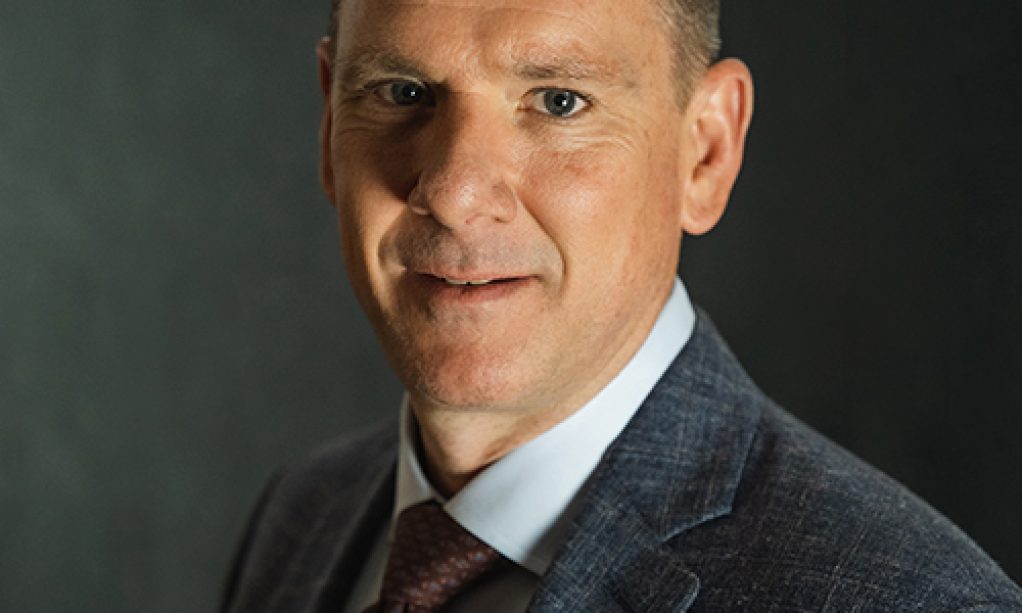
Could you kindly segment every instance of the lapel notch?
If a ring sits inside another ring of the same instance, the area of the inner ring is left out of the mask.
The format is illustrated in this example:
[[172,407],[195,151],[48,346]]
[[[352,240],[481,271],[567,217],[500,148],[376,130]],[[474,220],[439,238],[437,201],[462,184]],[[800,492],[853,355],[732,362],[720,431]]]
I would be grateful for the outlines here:
[[580,510],[533,601],[530,611],[581,610],[609,613],[619,611],[687,611],[698,595],[699,577],[686,566],[670,542],[679,535],[699,525],[729,513],[761,415],[758,392],[705,315],[700,310],[693,336],[651,393],[620,437],[612,444],[587,485]]

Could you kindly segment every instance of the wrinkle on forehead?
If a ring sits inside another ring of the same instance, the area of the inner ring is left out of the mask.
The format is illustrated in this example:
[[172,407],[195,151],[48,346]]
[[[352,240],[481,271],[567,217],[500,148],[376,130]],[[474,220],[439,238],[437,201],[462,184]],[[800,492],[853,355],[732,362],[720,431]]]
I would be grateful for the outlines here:
[[[620,47],[613,42],[621,33],[606,31],[606,23],[615,23],[614,19],[606,20],[602,29],[581,2],[561,2],[566,8],[559,9],[534,2],[482,2],[478,0],[363,0],[362,6],[342,18],[341,23],[348,26],[346,36],[339,36],[338,62],[342,69],[342,82],[351,82],[361,75],[387,73],[423,78],[430,73],[430,58],[439,57],[450,68],[452,58],[457,58],[458,73],[464,76],[478,76],[486,71],[496,71],[527,80],[561,79],[578,80],[600,80],[610,84],[635,87],[634,77],[639,71],[625,55],[615,51]],[[449,24],[450,29],[440,32],[423,29],[420,24],[430,22],[416,17],[416,12],[433,8],[471,10],[464,20],[456,16],[438,22]],[[382,26],[373,30],[362,30],[357,22],[369,11],[381,11],[368,22]],[[441,79],[452,75],[430,75]]]
[[592,22],[591,16],[593,11],[592,0],[588,2],[577,0],[557,0],[562,4],[569,5],[560,10],[550,6],[551,2],[542,2],[535,0],[344,0],[341,5],[342,16],[340,22],[342,27],[352,21],[352,16],[372,10],[380,10],[395,13],[402,8],[411,8],[422,9],[433,8],[481,10],[485,12],[510,11],[555,17],[577,23],[588,23],[590,34],[599,35],[599,30]]
[[[416,7],[433,6],[447,8],[480,8],[488,10],[493,9],[513,9],[530,11],[568,18],[575,18],[579,15],[575,11],[562,10],[558,11],[548,6],[549,3],[532,2],[519,0],[375,0],[381,5],[388,6],[409,6]],[[586,2],[582,0],[572,0],[570,4],[572,9],[586,9]]]

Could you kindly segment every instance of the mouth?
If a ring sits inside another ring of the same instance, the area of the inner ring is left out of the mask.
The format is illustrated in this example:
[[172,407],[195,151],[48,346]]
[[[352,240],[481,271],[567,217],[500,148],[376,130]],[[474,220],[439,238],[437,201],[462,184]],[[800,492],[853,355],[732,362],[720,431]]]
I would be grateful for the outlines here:
[[427,272],[418,272],[409,279],[425,299],[435,306],[443,304],[450,306],[461,305],[482,305],[512,298],[533,285],[537,278],[530,275],[494,273],[479,274]]
[[495,284],[512,282],[522,279],[522,277],[506,277],[488,278],[466,279],[433,275],[429,275],[449,285],[458,287],[471,286],[483,286]]

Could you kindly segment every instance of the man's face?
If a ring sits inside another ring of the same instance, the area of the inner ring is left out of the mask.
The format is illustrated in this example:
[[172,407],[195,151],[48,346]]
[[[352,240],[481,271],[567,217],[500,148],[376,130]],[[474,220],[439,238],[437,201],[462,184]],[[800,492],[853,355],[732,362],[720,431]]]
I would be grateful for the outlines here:
[[684,161],[690,149],[671,64],[671,47],[652,1],[586,0],[344,0],[326,128],[326,182],[337,209],[344,258],[351,282],[393,364],[415,402],[470,410],[563,411],[577,408],[613,376],[645,338],[671,288],[679,250]]

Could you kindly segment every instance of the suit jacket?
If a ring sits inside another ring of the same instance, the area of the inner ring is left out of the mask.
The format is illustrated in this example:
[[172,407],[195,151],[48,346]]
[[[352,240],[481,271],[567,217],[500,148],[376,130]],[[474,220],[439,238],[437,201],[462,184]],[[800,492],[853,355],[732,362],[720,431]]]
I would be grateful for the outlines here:
[[[627,611],[1022,611],[1022,592],[979,547],[942,516],[897,483],[835,445],[773,404],[750,381],[704,314],[700,312],[694,334],[618,439],[609,447],[590,482],[584,505],[530,604],[530,611],[622,612]],[[278,472],[265,490],[243,538],[226,588],[224,612],[340,612],[372,542],[392,508],[397,437],[395,420],[376,428],[332,443]]]

